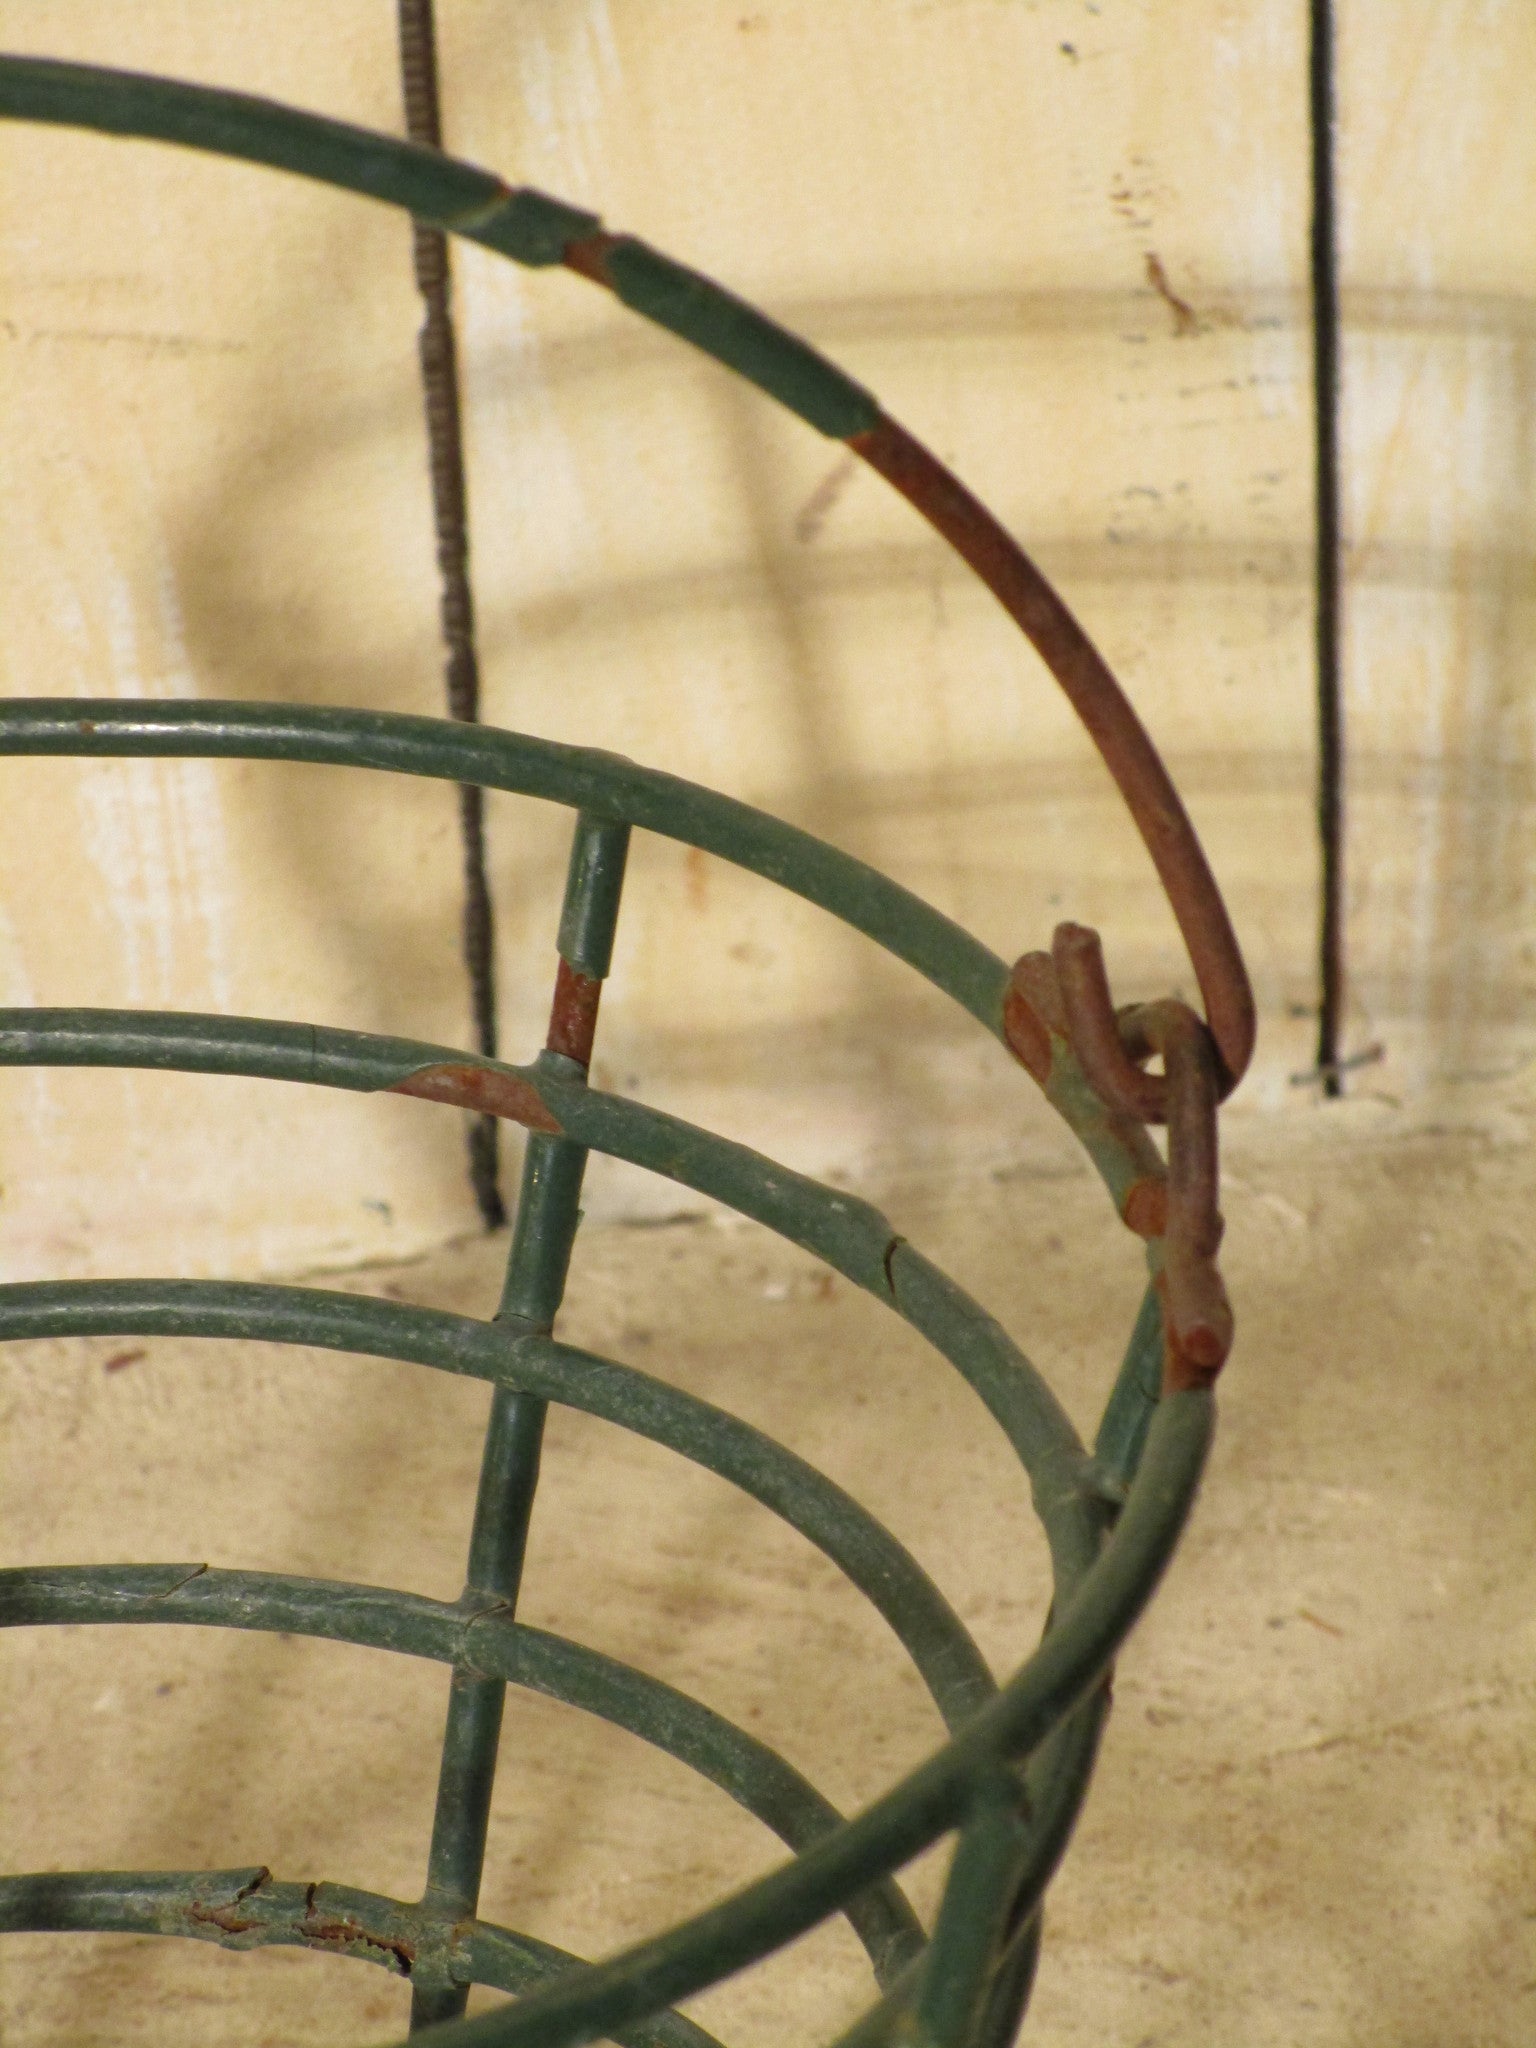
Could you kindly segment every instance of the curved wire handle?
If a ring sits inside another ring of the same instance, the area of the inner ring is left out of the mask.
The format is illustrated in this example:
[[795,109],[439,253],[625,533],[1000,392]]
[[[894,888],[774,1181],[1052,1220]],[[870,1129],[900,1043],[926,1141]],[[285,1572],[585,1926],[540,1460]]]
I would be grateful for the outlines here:
[[[1251,1058],[1257,1029],[1252,988],[1228,912],[1197,835],[1156,748],[1112,671],[1060,596],[1006,529],[941,462],[869,398],[875,417],[838,437],[900,492],[985,583],[1034,646],[1074,709],[1120,789],[1164,886],[1204,999],[1205,1020],[1183,1003],[1167,1001],[1117,1017],[1097,932],[1065,923],[1054,934],[1045,1012],[1033,1009],[1016,966],[1004,1036],[1043,1086],[1051,1070],[1050,1036],[1063,1036],[1102,1106],[1138,1122],[1165,1123],[1170,1133],[1166,1199],[1125,1220],[1165,1240],[1160,1282],[1168,1337],[1165,1378],[1170,1388],[1201,1384],[1218,1372],[1232,1348],[1233,1317],[1215,1260],[1224,1228],[1217,1204],[1216,1108],[1242,1078]],[[740,346],[727,355],[694,300],[719,319],[719,288],[687,272],[688,293],[656,302],[650,273],[666,263],[640,242],[601,231],[563,247],[562,263],[743,369]],[[1163,1074],[1148,1073],[1143,1062],[1162,1056]]]
[[[949,469],[866,393],[870,422],[835,436],[888,481],[979,576],[1030,641],[1071,704],[1117,784],[1163,883],[1205,1002],[1206,1020],[1217,1052],[1220,1098],[1231,1092],[1249,1064],[1257,1030],[1248,973],[1224,902],[1187,812],[1147,731],[1106,662],[1057,592],[1013,537]],[[642,302],[634,282],[641,258],[647,272],[662,264],[688,282],[692,296],[759,316],[705,279],[672,264],[634,238],[601,231],[563,246],[564,266],[602,285],[741,370],[742,361],[726,357],[693,305],[657,308]],[[1135,1067],[1121,1054],[1123,1065],[1106,1064],[1122,1085],[1104,1099],[1148,1120],[1166,1121],[1167,1088],[1142,1088],[1141,1098],[1156,1097],[1152,1111],[1128,1109]],[[1113,1015],[1106,983],[1096,1026]]]

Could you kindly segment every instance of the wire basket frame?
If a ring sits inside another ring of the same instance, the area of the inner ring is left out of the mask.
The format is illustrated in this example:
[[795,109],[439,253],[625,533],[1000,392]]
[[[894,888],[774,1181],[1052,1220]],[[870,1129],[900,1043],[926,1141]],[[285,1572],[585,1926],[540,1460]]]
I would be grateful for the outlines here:
[[[252,1019],[114,1010],[0,1010],[0,1064],[135,1067],[238,1075],[420,1097],[520,1123],[529,1133],[501,1308],[490,1322],[318,1289],[170,1279],[0,1285],[0,1338],[176,1335],[280,1342],[411,1362],[488,1381],[494,1389],[463,1596],[451,1604],[375,1587],[180,1563],[0,1570],[0,1624],[170,1623],[285,1631],[436,1660],[453,1674],[425,1893],[409,1904],[331,1883],[290,1883],[265,1871],[38,1873],[0,1878],[0,1929],[181,1934],[239,1949],[277,1943],[363,1959],[411,1981],[413,2030],[446,2022],[445,2044],[550,2048],[606,2037],[640,2048],[705,2048],[712,2038],[673,2007],[838,1913],[867,1950],[880,1996],[843,2040],[1001,2048],[1018,2031],[1039,1951],[1041,1902],[1081,1807],[1107,1711],[1109,1667],[1171,1557],[1196,1492],[1215,1421],[1212,1387],[1233,1328],[1218,1270],[1216,1107],[1247,1067],[1254,1039],[1253,997],[1220,892],[1154,747],[1091,642],[1027,557],[960,483],[840,370],[740,300],[595,217],[433,151],[242,95],[45,59],[0,58],[0,115],[176,142],[293,171],[385,202],[527,265],[571,269],[712,355],[881,472],[973,567],[1023,628],[1083,718],[1139,825],[1187,942],[1206,1017],[1170,1000],[1115,1012],[1096,934],[1073,924],[1011,967],[938,911],[864,863],[746,804],[607,753],[444,720],[258,703],[16,699],[0,705],[0,754],[265,759],[369,769],[554,800],[575,814],[546,1047],[522,1066],[412,1040]],[[1083,1144],[1127,1226],[1145,1241],[1150,1284],[1090,1451],[1047,1386],[999,1325],[864,1201],[587,1081],[634,827],[704,849],[818,905],[908,964],[970,1013],[1026,1067]],[[920,1331],[984,1402],[1026,1471],[1050,1550],[1054,1603],[1040,1646],[1001,1687],[940,1591],[893,1535],[829,1479],[745,1422],[633,1368],[562,1343],[554,1334],[590,1151],[629,1161],[720,1201],[813,1253]],[[693,1699],[627,1665],[515,1618],[548,1403],[596,1414],[676,1451],[759,1500],[823,1551],[880,1612],[910,1655],[950,1732],[946,1745],[853,1818],[844,1818],[775,1751]],[[778,1834],[791,1858],[706,1911],[598,1964],[475,1917],[505,1685],[521,1685],[599,1715],[687,1763]],[[911,1858],[951,1833],[956,1847],[934,1929],[924,1930],[894,1880]],[[475,1982],[518,1995],[492,2012],[460,2018]],[[1168,1124],[1166,1161],[1147,1123]]]

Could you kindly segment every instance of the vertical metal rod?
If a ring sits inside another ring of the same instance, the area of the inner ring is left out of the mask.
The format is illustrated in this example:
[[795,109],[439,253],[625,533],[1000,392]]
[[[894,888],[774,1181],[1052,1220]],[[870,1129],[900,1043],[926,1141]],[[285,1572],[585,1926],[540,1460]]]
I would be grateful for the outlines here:
[[1094,1444],[1094,1466],[1099,1479],[1120,1500],[1136,1474],[1148,1431],[1160,1397],[1165,1347],[1162,1306],[1156,1287],[1148,1285],[1113,1388],[1105,1407]]
[[[424,1903],[450,1921],[471,1916],[478,1902],[505,1693],[504,1681],[457,1669],[452,1676]],[[560,961],[547,1046],[537,1062],[570,1078],[584,1078],[590,1058],[601,986],[609,968],[627,854],[629,827],[578,815],[558,939]],[[488,1423],[469,1554],[465,1604],[515,1612],[539,1467],[546,1403],[537,1397],[497,1387]],[[496,1321],[519,1331],[549,1332],[560,1304],[577,1227],[586,1149],[567,1139],[535,1132],[528,1137],[511,1251]],[[468,1987],[422,1976],[413,1987],[411,2031],[462,2015]]]
[[992,1967],[999,1950],[1009,1906],[1010,1873],[1016,1873],[1027,1845],[1022,1788],[1009,1772],[1000,1772],[995,1779],[977,1787],[973,1809],[960,1832],[929,1950],[911,2037],[924,2048],[958,2048],[975,2037],[993,1986]]
[[[428,439],[448,711],[455,720],[479,722],[480,690],[468,556],[467,498],[456,343],[450,305],[451,279],[446,235],[413,221],[414,272],[424,311],[418,346]],[[476,1048],[488,1058],[497,1055],[493,911],[486,868],[484,794],[477,785],[459,788],[463,884],[462,949],[469,980]],[[412,142],[441,149],[441,116],[432,0],[398,0],[398,29],[406,128]],[[473,1119],[468,1140],[470,1175],[477,1205],[488,1230],[507,1221],[499,1183],[499,1127],[494,1116]]]
[[992,1980],[985,2014],[974,2036],[975,2048],[1012,2048],[1030,2001],[1038,1964],[1043,1928],[1043,1908],[1037,1908],[1027,1925],[1014,1937]]
[[1336,1097],[1343,1091],[1339,1064],[1345,994],[1344,871],[1344,714],[1342,676],[1342,590],[1339,421],[1340,399],[1340,328],[1335,187],[1335,39],[1332,0],[1311,0],[1309,82],[1312,191],[1311,244],[1315,442],[1315,618],[1319,748],[1317,805],[1321,853],[1321,903],[1319,927],[1319,1019],[1317,1063],[1325,1094]]

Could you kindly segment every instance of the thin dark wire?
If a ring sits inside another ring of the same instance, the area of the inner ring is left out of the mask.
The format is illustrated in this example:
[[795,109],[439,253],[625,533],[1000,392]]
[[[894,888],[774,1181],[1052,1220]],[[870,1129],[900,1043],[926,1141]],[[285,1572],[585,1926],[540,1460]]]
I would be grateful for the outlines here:
[[1319,932],[1319,1021],[1316,1067],[1326,1096],[1341,1095],[1340,1043],[1345,993],[1344,870],[1344,714],[1341,673],[1342,597],[1339,450],[1340,342],[1335,187],[1335,43],[1332,0],[1311,0],[1309,85],[1312,182],[1311,260],[1315,423],[1315,612],[1319,753],[1317,804],[1321,852],[1321,902]]
[[[450,307],[450,272],[445,234],[413,221],[414,271],[425,312],[418,341],[429,449],[448,711],[457,721],[478,722],[480,691],[468,557],[467,503],[456,345]],[[483,791],[467,784],[459,789],[464,895],[461,945],[469,978],[476,1048],[488,1058],[497,1055],[493,914],[486,865]],[[436,149],[442,148],[433,0],[398,0],[398,29],[407,134],[412,141]],[[506,1211],[499,1185],[498,1126],[495,1117],[475,1117],[468,1138],[470,1178],[479,1211],[488,1230],[506,1223]]]

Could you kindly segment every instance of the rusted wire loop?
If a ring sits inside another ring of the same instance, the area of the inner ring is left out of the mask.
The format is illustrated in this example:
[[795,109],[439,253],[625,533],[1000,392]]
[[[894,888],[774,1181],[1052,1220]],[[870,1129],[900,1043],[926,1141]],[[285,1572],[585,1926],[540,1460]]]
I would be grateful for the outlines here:
[[1170,1089],[1166,1076],[1147,1073],[1129,1054],[1113,1002],[1098,933],[1090,927],[1064,922],[1055,929],[1051,955],[1068,1037],[1090,1086],[1105,1105],[1146,1123],[1168,1122]]
[[[1163,1241],[1159,1288],[1164,1303],[1167,1346],[1164,1381],[1169,1390],[1208,1383],[1229,1356],[1233,1338],[1233,1316],[1216,1262],[1224,1227],[1220,1214],[1217,1121],[1224,1072],[1209,1028],[1188,1004],[1170,999],[1114,1012],[1099,937],[1089,928],[1064,923],[1055,933],[1052,953],[1026,953],[1013,968],[1007,1017],[1009,1039],[1016,1053],[1044,1087],[1051,1083],[1052,1039],[1067,1043],[1089,1087],[1109,1111],[1141,1123],[1161,1121],[1168,1127],[1167,1174],[1132,1186],[1122,1214],[1138,1235]],[[1160,1056],[1163,1074],[1147,1074],[1142,1062]]]
[[1168,1343],[1165,1383],[1169,1391],[1208,1383],[1226,1361],[1233,1341],[1233,1316],[1216,1260],[1225,1227],[1218,1206],[1217,1062],[1209,1032],[1199,1016],[1183,1002],[1165,1000],[1126,1011],[1121,1022],[1132,1054],[1160,1054],[1167,1084],[1168,1208],[1161,1281]]

